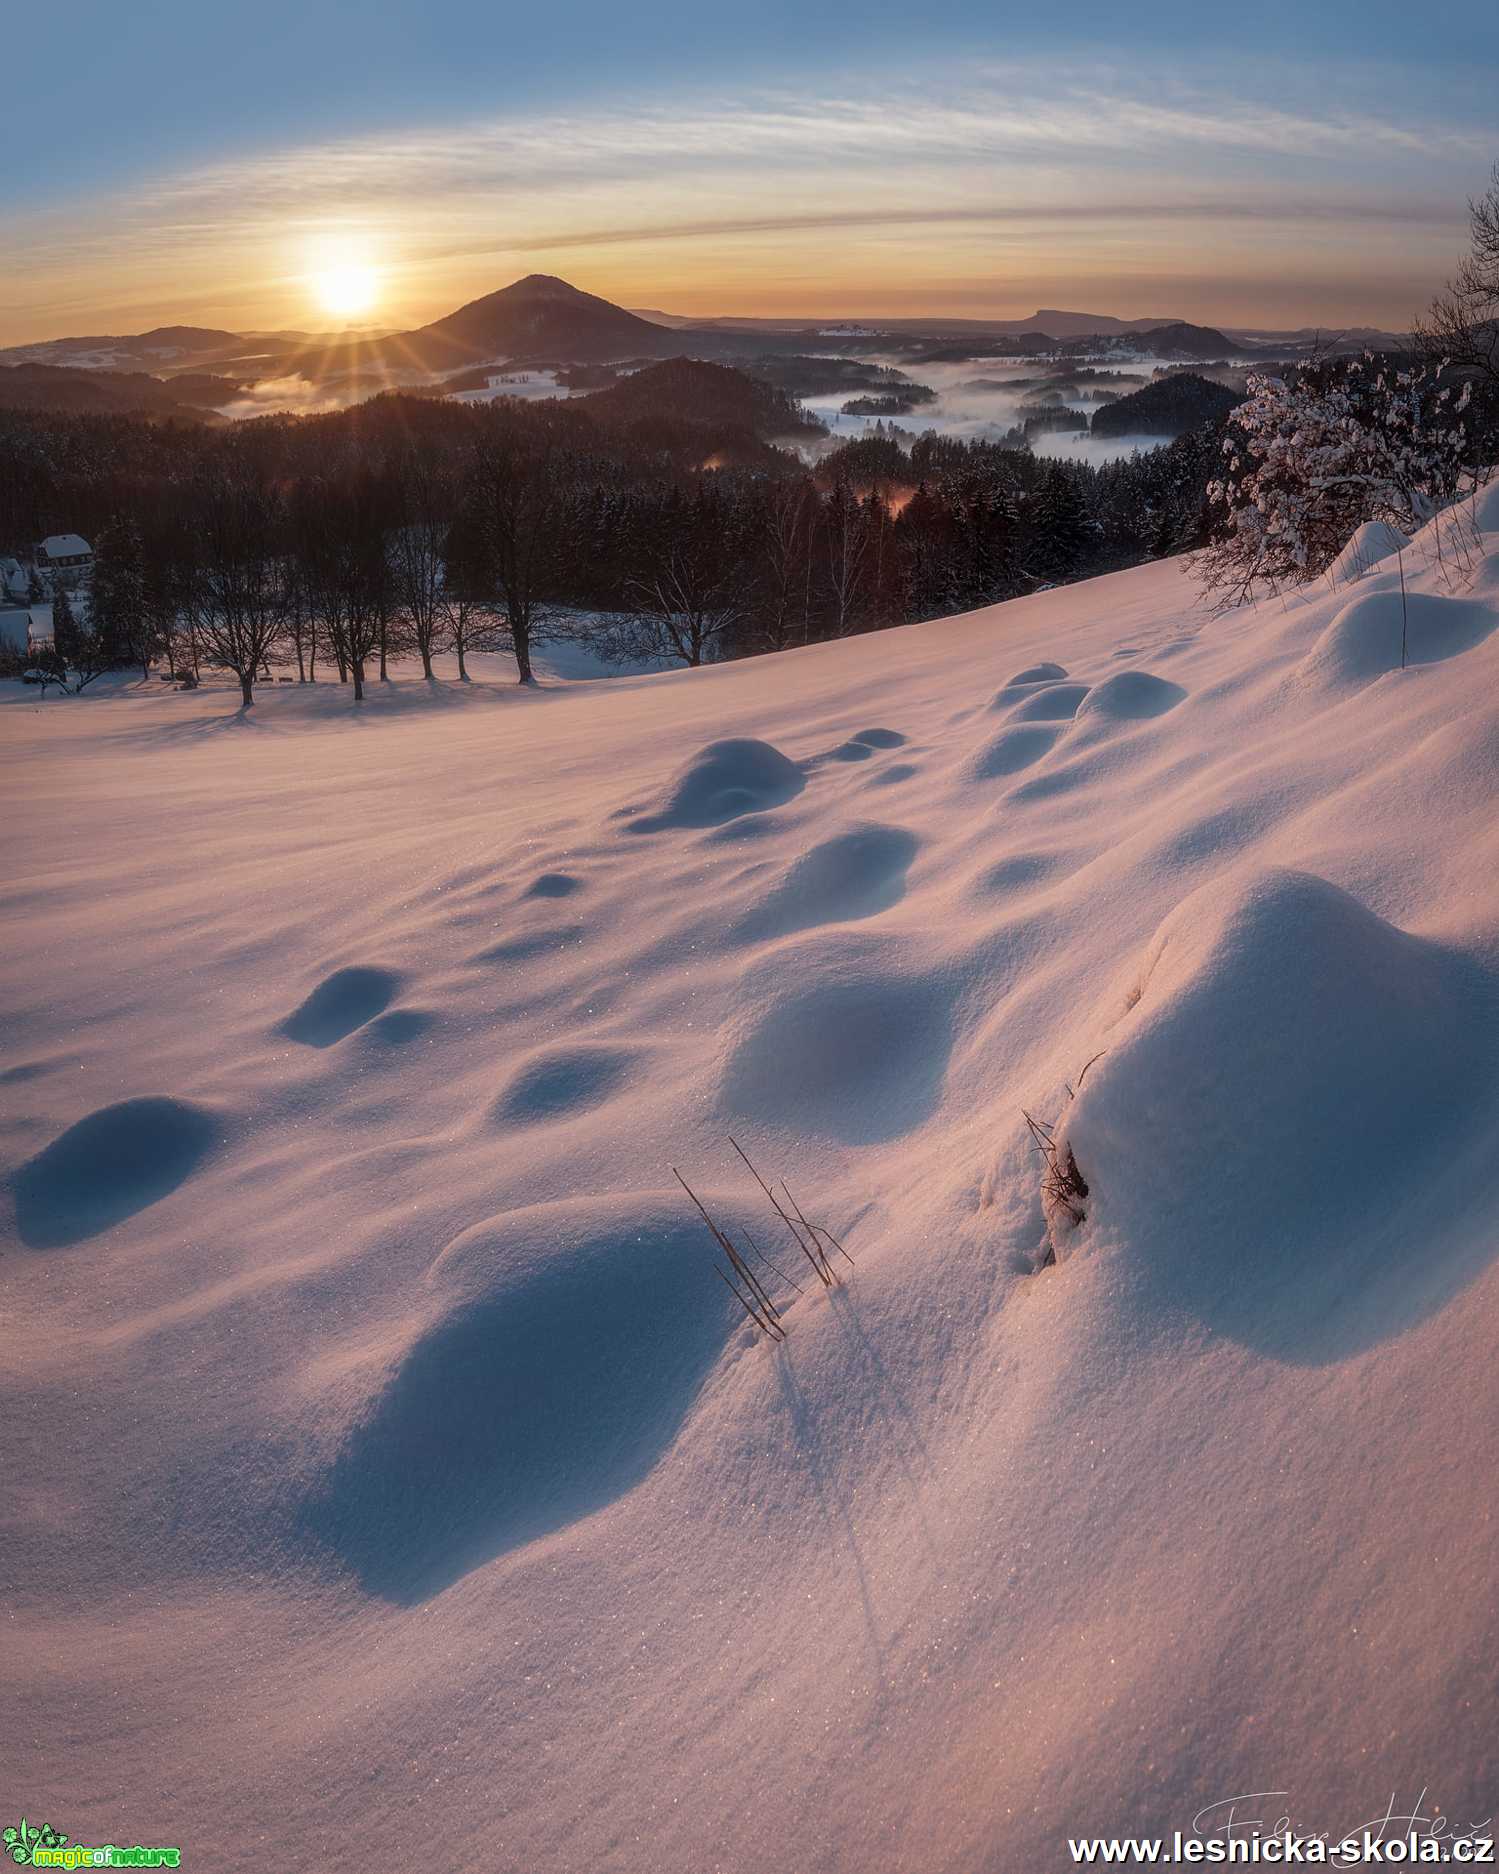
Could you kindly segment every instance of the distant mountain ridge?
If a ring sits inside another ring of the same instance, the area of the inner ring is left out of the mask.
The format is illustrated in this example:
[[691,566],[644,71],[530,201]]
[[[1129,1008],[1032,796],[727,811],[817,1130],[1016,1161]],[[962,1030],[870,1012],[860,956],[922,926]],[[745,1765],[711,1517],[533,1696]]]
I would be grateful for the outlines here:
[[[918,362],[991,354],[1041,355],[1054,348],[1074,357],[1093,340],[1097,350],[1185,362],[1249,356],[1284,357],[1312,348],[1322,334],[1229,333],[1178,319],[1133,318],[1041,307],[1031,319],[907,318],[890,320],[694,319],[657,310],[642,315],[551,275],[531,274],[411,331],[356,327],[330,333],[234,331],[170,324],[134,335],[58,339],[0,351],[5,377],[0,403],[32,409],[141,409],[161,416],[185,405],[211,411],[212,380],[302,379],[330,397],[352,400],[392,388],[439,394],[457,373],[480,373],[485,366],[641,365],[680,355],[740,364],[767,353],[831,348],[856,355],[878,354],[883,343]],[[1366,330],[1340,337],[1341,349],[1359,349],[1381,336]],[[199,381],[196,393],[168,387],[190,375]],[[99,379],[93,390],[68,379]]]
[[1029,318],[1016,319],[934,316],[926,318],[832,317],[763,317],[723,315],[699,318],[639,308],[631,310],[640,318],[676,330],[818,332],[858,330],[869,333],[913,333],[1016,336],[1040,330],[1058,339],[1146,330],[1185,322],[1165,317],[1122,318],[1110,315],[1043,308]]

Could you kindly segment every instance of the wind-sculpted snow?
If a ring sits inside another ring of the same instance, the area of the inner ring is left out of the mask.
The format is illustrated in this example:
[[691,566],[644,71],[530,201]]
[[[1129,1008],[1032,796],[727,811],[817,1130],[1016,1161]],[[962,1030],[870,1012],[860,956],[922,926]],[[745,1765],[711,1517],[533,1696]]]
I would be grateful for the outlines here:
[[739,1013],[727,1026],[721,1103],[728,1116],[859,1145],[890,1140],[919,1126],[936,1111],[952,1039],[951,992],[939,982],[903,971],[889,942],[848,936],[804,938],[795,948],[779,949],[746,971],[737,998]]
[[1329,567],[1326,576],[1329,583],[1335,587],[1349,584],[1400,553],[1410,545],[1406,535],[1382,520],[1363,523]]
[[570,896],[581,888],[582,881],[574,875],[560,871],[541,874],[532,883],[524,895],[529,898],[558,898]]
[[662,1454],[735,1325],[732,1300],[718,1283],[705,1284],[701,1228],[673,1199],[568,1202],[515,1212],[475,1225],[449,1244],[433,1264],[426,1320],[392,1353],[389,1372],[309,1496],[301,1522],[309,1542],[330,1552],[367,1592],[401,1604],[424,1600],[483,1562],[598,1510],[637,1484]]
[[822,841],[796,860],[778,883],[736,926],[734,935],[740,943],[755,942],[822,924],[871,917],[899,902],[905,891],[905,874],[919,847],[919,840],[905,828],[865,823]]
[[1467,1183],[1465,1172],[1499,1129],[1499,1075],[1486,1036],[1499,1012],[1499,985],[1466,957],[1398,930],[1326,880],[1301,872],[1249,870],[1206,884],[1171,913],[1144,952],[1122,1017],[1106,1010],[1095,1037],[1102,1052],[1067,1115],[1065,1134],[1090,1185],[1088,1240],[1128,1242],[1157,1321],[1189,1308],[1216,1332],[1245,1340],[1284,1360],[1333,1360],[1407,1329],[1416,1317],[1448,1298],[1453,1269],[1422,1237],[1423,1187]]
[[573,1117],[603,1102],[622,1085],[638,1058],[629,1050],[592,1047],[548,1050],[522,1065],[495,1109],[495,1118],[503,1124],[526,1125]]
[[1114,673],[1092,688],[1079,703],[1076,713],[1078,720],[1142,720],[1159,716],[1176,707],[1188,694],[1183,687],[1144,670],[1131,670]]
[[674,828],[715,826],[745,814],[763,812],[793,799],[806,783],[799,768],[772,745],[758,740],[739,738],[712,742],[687,764],[669,790],[659,812],[632,820],[632,830],[645,833]]
[[190,1177],[223,1134],[214,1114],[190,1103],[162,1096],[130,1099],[88,1114],[17,1169],[12,1180],[17,1229],[22,1242],[32,1248],[56,1248],[99,1235],[165,1199]]
[[1065,680],[1069,674],[1065,667],[1057,663],[1045,662],[1026,667],[1008,679],[1005,690],[1013,690],[1025,686],[1050,683]]
[[1011,712],[1015,722],[1050,722],[1071,720],[1089,693],[1089,685],[1080,683],[1061,683],[1038,687],[1029,691]]
[[1363,590],[1343,606],[1296,669],[1299,678],[1310,685],[1329,690],[1365,683],[1401,668],[1403,655],[1407,665],[1424,665],[1458,657],[1482,643],[1499,623],[1499,616],[1489,604],[1439,593],[1409,593],[1403,601],[1398,587]]
[[[0,1028],[5,1670],[8,1787],[79,1841],[120,1839],[119,1791],[169,1793],[195,1863],[236,1869],[269,1838],[298,1866],[386,1865],[397,1837],[432,1866],[665,1874],[1050,1874],[1074,1834],[1169,1835],[1219,1796],[1277,1790],[1299,1827],[1332,1832],[1428,1792],[1450,1818],[1493,1813],[1499,1565],[1485,1516],[1498,1449],[1499,877],[1499,504],[1472,503],[1486,535],[1404,548],[1406,656],[1396,563],[1218,617],[1170,561],[955,618],[700,670],[521,686],[499,658],[394,669],[355,712],[338,683],[266,685],[244,730],[233,684],[187,692],[110,675],[76,699],[0,684],[11,799]],[[769,1345],[713,1273],[715,1243],[672,1170],[751,1251],[784,1308],[785,1343]],[[824,1291],[728,1140],[847,1247],[846,1287]],[[1088,1187],[1053,1267],[1040,1157],[1022,1114],[1059,1127]]]
[[283,1025],[283,1032],[291,1039],[316,1048],[330,1047],[373,1019],[385,1009],[401,985],[398,973],[373,966],[355,966],[338,970],[319,984]]
[[1057,729],[1043,726],[1014,726],[1001,731],[977,755],[970,765],[969,773],[975,781],[989,780],[1017,773],[1038,761],[1054,747],[1058,737]]

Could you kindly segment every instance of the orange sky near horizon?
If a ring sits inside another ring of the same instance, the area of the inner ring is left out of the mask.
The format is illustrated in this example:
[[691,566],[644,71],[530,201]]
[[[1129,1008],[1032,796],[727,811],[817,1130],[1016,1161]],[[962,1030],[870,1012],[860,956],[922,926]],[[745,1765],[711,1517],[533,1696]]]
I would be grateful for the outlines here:
[[418,326],[532,271],[553,273],[617,303],[697,316],[1026,318],[1041,307],[1243,326],[1407,326],[1447,275],[1464,246],[1465,198],[1483,184],[1495,140],[1490,132],[1316,115],[1234,97],[1141,97],[1031,79],[1023,104],[981,76],[879,95],[751,97],[683,108],[511,120],[279,149],[145,179],[116,194],[0,213],[9,264],[0,316],[0,345],[184,323],[248,330],[324,330],[350,321],[386,329]]

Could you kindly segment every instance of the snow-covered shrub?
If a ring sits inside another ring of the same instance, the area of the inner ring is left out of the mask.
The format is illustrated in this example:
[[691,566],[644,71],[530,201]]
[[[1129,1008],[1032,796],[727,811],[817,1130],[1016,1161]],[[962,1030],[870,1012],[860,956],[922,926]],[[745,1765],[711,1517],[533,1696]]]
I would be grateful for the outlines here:
[[1260,587],[1300,583],[1322,574],[1365,521],[1382,521],[1409,536],[1457,497],[1469,462],[1469,439],[1464,417],[1470,392],[1438,385],[1428,371],[1385,369],[1368,357],[1307,367],[1291,378],[1251,375],[1248,399],[1232,413],[1223,443],[1225,473],[1208,487],[1214,537],[1195,561],[1199,579],[1225,607],[1249,601]]

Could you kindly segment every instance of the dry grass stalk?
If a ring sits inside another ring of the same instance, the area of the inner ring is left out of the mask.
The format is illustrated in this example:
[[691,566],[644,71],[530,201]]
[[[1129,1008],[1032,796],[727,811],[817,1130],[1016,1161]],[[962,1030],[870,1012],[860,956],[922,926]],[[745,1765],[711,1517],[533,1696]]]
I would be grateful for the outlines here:
[[[1061,1119],[1048,1123],[1037,1119],[1023,1108],[1022,1115],[1046,1167],[1042,1182],[1043,1211],[1048,1221],[1048,1247],[1037,1268],[1052,1266],[1058,1260],[1057,1237],[1054,1221],[1060,1212],[1074,1228],[1084,1221],[1087,1213],[1083,1202],[1089,1197],[1089,1187],[1078,1165],[1071,1145],[1060,1142],[1055,1135]],[[1107,1049],[1089,1059],[1078,1074],[1076,1091],[1070,1083],[1065,1083],[1068,1104],[1076,1097],[1090,1068]]]
[[716,1242],[728,1260],[732,1276],[715,1264],[715,1271],[732,1291],[756,1326],[772,1340],[784,1340],[785,1333],[776,1304],[730,1238],[719,1227],[677,1169],[672,1172],[698,1211]]
[[1081,1223],[1087,1215],[1082,1202],[1089,1194],[1089,1188],[1078,1166],[1070,1144],[1063,1146],[1056,1139],[1052,1128],[1022,1109],[1023,1115],[1032,1137],[1046,1164],[1042,1187],[1043,1204],[1049,1213],[1063,1209],[1075,1224]]
[[[757,1182],[771,1205],[825,1288],[831,1289],[840,1283],[820,1238],[827,1236],[830,1242],[835,1240],[822,1227],[808,1224],[799,1211],[800,1225],[794,1221],[783,1204],[738,1143],[730,1135],[729,1142]],[[787,1191],[787,1200],[795,1206]]]
[[[727,1264],[727,1269],[715,1263],[715,1271],[734,1294],[754,1325],[769,1339],[780,1341],[786,1337],[781,1312],[768,1287],[737,1243],[722,1229],[674,1166],[672,1172],[703,1220]],[[835,1252],[853,1268],[855,1260],[829,1229],[808,1219],[782,1180],[779,1197],[735,1140],[729,1141],[824,1287],[830,1290],[842,1284],[831,1258]],[[746,1228],[739,1233],[757,1262],[800,1295],[804,1287],[766,1255]]]

